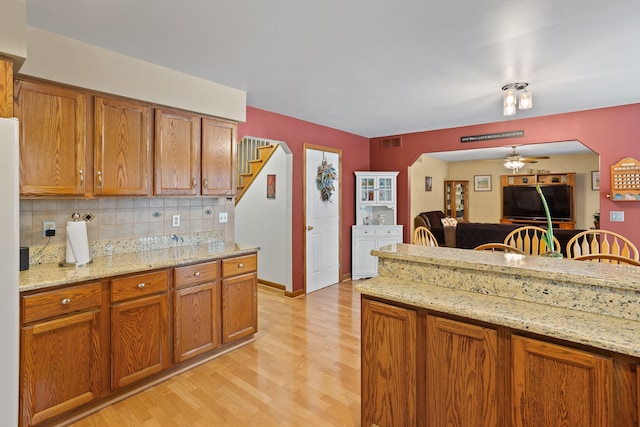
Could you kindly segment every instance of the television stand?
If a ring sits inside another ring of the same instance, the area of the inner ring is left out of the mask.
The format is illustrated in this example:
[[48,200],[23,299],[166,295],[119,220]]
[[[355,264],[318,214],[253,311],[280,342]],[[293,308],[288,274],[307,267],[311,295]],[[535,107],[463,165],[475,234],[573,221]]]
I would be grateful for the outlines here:
[[[499,223],[508,224],[512,224],[533,225],[542,227],[546,228],[547,224],[546,220],[523,219],[501,218]],[[553,228],[564,229],[575,229],[575,221],[552,221]]]

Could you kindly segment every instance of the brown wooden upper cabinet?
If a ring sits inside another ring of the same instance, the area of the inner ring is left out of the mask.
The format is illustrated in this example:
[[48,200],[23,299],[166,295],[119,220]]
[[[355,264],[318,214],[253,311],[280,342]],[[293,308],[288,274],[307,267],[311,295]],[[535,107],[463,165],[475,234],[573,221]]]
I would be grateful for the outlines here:
[[236,186],[235,181],[236,125],[232,122],[201,116],[187,112],[164,109],[155,109],[155,170],[154,195],[184,195],[231,196],[235,195]]
[[236,127],[235,123],[211,118],[202,118],[202,195],[217,196],[234,196],[237,188],[236,183]]
[[233,197],[236,192],[236,123],[167,107],[156,107],[149,103],[21,77],[14,80],[14,111],[20,122],[20,196],[73,196],[82,197],[105,196],[146,196],[152,195],[216,196]]
[[20,123],[20,191],[21,195],[83,196],[85,192],[85,180],[87,176],[87,167],[85,157],[87,127],[86,112],[86,94],[57,85],[14,80],[14,112]]
[[155,112],[155,164],[154,195],[199,195],[200,165],[201,117],[192,113],[158,108]]
[[151,106],[140,102],[97,96],[95,100],[94,125],[95,142],[94,181],[94,195],[131,195],[148,196],[150,192],[150,132],[151,121],[150,116]]

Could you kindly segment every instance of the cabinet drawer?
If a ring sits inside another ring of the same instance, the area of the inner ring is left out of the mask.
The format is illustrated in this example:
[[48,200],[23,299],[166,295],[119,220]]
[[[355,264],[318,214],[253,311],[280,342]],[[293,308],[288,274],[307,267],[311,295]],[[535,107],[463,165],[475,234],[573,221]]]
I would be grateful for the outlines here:
[[355,230],[355,236],[358,237],[375,237],[376,235],[376,230],[372,228],[368,228],[364,229],[363,228],[359,228]]
[[135,275],[117,279],[111,280],[111,301],[115,302],[148,295],[167,290],[167,272],[164,270],[158,272]]
[[373,226],[371,227],[360,227],[355,229],[355,237],[382,237],[401,236],[401,228],[396,226],[392,227],[383,227]]
[[216,261],[174,268],[174,287],[176,288],[203,283],[214,282],[218,276],[218,262]]
[[379,237],[387,237],[400,236],[402,231],[398,228],[383,228],[385,229],[380,229],[376,230],[376,235]]
[[255,255],[250,255],[222,260],[222,273],[223,277],[229,277],[244,273],[253,272],[257,271],[257,255],[253,254]]
[[21,299],[22,307],[22,319],[23,323],[27,323],[48,318],[78,311],[85,310],[101,306],[101,286],[100,282],[95,282],[82,285],[71,286],[58,290],[23,296]]

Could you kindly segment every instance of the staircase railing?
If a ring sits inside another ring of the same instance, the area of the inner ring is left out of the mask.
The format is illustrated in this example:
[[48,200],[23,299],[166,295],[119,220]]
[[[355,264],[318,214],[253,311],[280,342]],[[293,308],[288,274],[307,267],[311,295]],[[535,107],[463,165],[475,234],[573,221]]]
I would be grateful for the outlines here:
[[247,136],[242,138],[242,140],[238,142],[237,153],[237,166],[238,182],[241,182],[241,174],[250,172],[249,161],[259,159],[258,148],[262,146],[271,145],[272,141],[265,139]]

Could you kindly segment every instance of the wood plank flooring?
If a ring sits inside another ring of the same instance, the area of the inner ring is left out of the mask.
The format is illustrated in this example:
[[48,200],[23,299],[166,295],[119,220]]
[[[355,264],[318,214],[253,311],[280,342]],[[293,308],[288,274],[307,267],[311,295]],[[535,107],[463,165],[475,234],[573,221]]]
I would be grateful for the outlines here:
[[295,299],[285,298],[280,290],[259,286],[259,331],[254,342],[196,367],[124,400],[107,407],[73,424],[74,427],[119,426],[162,426],[360,426],[360,295],[353,291],[352,281],[346,281]]

